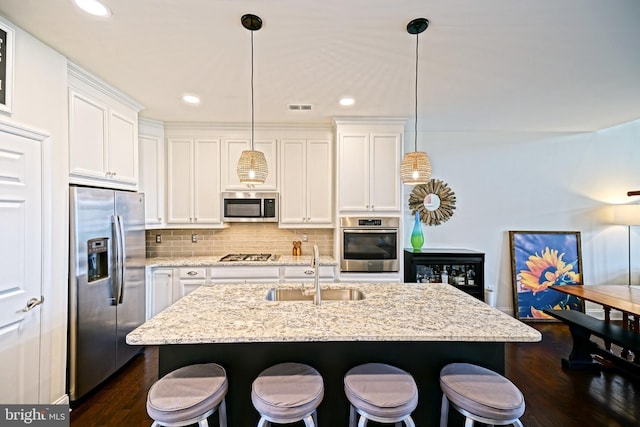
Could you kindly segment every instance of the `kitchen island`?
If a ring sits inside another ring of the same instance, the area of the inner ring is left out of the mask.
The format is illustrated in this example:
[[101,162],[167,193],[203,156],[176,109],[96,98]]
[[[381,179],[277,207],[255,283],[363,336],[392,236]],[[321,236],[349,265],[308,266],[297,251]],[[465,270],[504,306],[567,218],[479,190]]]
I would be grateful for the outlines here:
[[[364,299],[355,301],[325,301],[318,307],[310,301],[268,301],[264,298],[273,284],[222,285],[202,286],[127,335],[127,343],[134,345],[159,345],[159,375],[188,364],[215,361],[226,368],[229,379],[227,401],[229,426],[256,426],[259,417],[251,405],[250,396],[251,383],[264,368],[285,361],[308,363],[321,373],[325,382],[325,397],[318,410],[319,425],[328,427],[347,426],[348,404],[343,389],[343,376],[352,367],[360,363],[377,362],[389,363],[404,369],[413,375],[419,387],[419,403],[413,417],[418,426],[438,426],[440,399],[438,372],[445,364],[456,361],[470,362],[504,373],[504,342],[537,342],[542,338],[538,331],[451,286],[443,284],[330,284],[331,288],[359,289],[364,295]],[[303,286],[288,284],[278,287],[293,288]]]

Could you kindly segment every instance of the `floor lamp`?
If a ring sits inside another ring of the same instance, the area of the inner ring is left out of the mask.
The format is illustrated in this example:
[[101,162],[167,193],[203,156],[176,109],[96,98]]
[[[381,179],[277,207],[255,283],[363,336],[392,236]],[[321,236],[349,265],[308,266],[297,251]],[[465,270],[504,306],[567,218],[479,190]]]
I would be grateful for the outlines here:
[[614,224],[626,225],[628,228],[628,254],[629,258],[628,265],[628,285],[631,286],[631,226],[640,225],[640,204],[632,204],[628,205],[618,205],[614,206]]

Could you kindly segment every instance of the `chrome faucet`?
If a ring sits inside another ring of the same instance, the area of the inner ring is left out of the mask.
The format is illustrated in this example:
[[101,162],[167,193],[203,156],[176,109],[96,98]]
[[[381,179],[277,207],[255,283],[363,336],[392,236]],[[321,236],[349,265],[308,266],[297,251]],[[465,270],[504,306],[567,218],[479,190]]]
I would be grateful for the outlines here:
[[313,257],[312,261],[311,266],[314,270],[314,285],[316,296],[314,301],[316,306],[321,304],[321,292],[319,282],[319,264],[320,260],[319,249],[317,245],[313,245]]

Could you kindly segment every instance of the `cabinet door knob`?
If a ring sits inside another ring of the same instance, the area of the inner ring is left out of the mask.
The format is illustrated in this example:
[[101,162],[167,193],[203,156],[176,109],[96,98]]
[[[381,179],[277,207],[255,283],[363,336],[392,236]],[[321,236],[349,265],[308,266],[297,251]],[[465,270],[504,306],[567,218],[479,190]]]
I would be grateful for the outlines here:
[[187,275],[194,276],[198,274],[196,271],[190,271],[186,273],[189,274]]

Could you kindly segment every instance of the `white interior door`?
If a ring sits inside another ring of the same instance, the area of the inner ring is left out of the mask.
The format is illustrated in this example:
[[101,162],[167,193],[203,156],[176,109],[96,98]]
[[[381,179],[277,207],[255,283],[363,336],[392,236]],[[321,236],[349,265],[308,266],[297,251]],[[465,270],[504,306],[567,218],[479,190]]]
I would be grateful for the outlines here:
[[39,393],[40,319],[41,314],[42,270],[42,204],[41,181],[41,142],[8,132],[0,127],[0,219],[0,313],[0,402],[8,404],[21,403],[38,403]]

